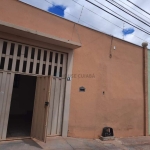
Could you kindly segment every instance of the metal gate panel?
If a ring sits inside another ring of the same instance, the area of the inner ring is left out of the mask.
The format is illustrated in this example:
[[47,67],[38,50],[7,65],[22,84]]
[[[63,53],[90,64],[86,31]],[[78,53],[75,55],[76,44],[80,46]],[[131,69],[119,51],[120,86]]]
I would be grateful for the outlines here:
[[44,104],[47,102],[49,102],[50,98],[51,79],[51,77],[49,76],[40,76],[42,77],[37,77],[36,90],[35,97],[34,110],[33,115],[32,128],[31,133],[31,137],[34,138],[38,139],[38,140],[46,142],[46,138],[47,134],[46,135],[47,127],[48,111],[48,106]]
[[14,42],[6,40],[0,39],[0,70],[7,71],[12,71],[10,72],[32,75],[48,75],[60,77],[65,77],[66,75],[66,68],[67,62],[66,64],[67,55],[66,53],[58,52],[41,48],[37,47]]
[[53,103],[53,111],[52,115],[53,113],[52,118],[52,124],[51,131],[51,135],[55,135],[57,133],[56,130],[57,132],[57,127],[58,115],[59,107],[60,93],[60,89],[61,81],[57,78],[55,78],[56,82],[55,83],[55,89]]
[[60,94],[59,100],[58,111],[58,117],[57,128],[56,133],[57,135],[61,135],[62,133],[62,125],[63,115],[64,105],[65,91],[65,84],[66,80],[65,79],[61,79],[60,91],[59,95]]
[[64,94],[65,90],[65,86],[66,80],[65,78],[60,78],[54,77],[52,78],[51,91],[50,103],[49,110],[48,122],[47,135],[50,136],[57,135],[61,135],[62,133],[62,120],[63,116],[64,102],[65,95]]
[[48,120],[47,134],[47,135],[51,135],[51,129],[52,123],[53,109],[53,104],[54,100],[53,102],[54,97],[55,87],[56,83],[55,85],[56,80],[53,78],[52,79],[51,86],[51,90],[50,103],[49,107]]
[[10,107],[12,92],[13,88],[14,74],[12,73],[0,72],[0,140],[5,140],[6,138],[7,130],[9,115]]

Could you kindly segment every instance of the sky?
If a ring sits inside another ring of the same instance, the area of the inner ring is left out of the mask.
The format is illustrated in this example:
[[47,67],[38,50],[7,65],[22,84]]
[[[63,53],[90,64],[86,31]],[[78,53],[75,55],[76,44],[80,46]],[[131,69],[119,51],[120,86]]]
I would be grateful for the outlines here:
[[[124,22],[116,18],[100,9],[89,3],[85,0],[19,0],[21,1],[41,9],[50,13],[53,13],[59,16],[72,21],[83,25],[108,34],[127,41],[131,42],[135,44],[140,45],[145,41],[149,43],[148,49],[149,47],[150,49],[150,35],[147,34]],[[150,15],[147,14],[130,3],[126,0],[108,0],[110,1],[114,1],[120,4],[128,9],[133,12],[133,16],[135,14],[144,19],[145,21],[148,25],[146,25],[138,20],[127,14],[109,3],[105,0],[88,0],[97,5],[98,5],[104,9],[105,9],[113,14],[118,15],[118,14],[122,16],[130,22],[132,22],[143,28],[148,31],[150,31]],[[143,9],[150,13],[150,9],[149,8],[150,4],[150,0],[129,0],[131,1]],[[106,8],[107,7],[114,11],[113,12]],[[105,7],[101,5],[105,5],[106,7]]]

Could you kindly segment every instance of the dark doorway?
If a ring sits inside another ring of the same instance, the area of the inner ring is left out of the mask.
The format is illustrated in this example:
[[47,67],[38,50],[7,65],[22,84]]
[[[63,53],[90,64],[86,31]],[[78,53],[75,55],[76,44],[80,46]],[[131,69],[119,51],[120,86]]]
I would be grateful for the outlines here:
[[29,137],[31,132],[32,116],[33,112],[34,100],[36,84],[36,77],[33,76],[21,75],[16,74],[15,76],[14,83],[13,91],[12,95],[10,111],[9,118],[8,126],[7,131],[7,138],[20,137]]

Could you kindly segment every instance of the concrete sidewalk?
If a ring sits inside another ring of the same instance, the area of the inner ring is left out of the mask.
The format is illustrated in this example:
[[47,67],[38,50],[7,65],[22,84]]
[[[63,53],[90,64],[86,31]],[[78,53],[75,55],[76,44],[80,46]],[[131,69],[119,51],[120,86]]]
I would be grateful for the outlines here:
[[88,139],[80,139],[72,138],[52,137],[54,138],[49,138],[47,139],[47,143],[40,142],[36,140],[33,140],[29,139],[12,141],[2,142],[0,144],[0,150],[43,150],[41,149],[48,150],[150,150],[150,137],[146,137],[128,138],[124,138],[116,139],[113,141],[107,141],[103,142],[98,139],[94,140]]

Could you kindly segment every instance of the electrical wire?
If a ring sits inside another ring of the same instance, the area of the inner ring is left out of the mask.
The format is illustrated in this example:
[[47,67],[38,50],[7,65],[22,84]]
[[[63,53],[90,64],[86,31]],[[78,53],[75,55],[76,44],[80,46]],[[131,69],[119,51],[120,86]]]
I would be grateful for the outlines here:
[[[90,9],[84,6],[84,8],[96,15],[101,18],[112,24],[121,29],[125,29],[117,25],[103,17],[96,13]],[[145,40],[141,38],[136,35],[134,35],[135,37],[143,41],[145,41]],[[83,5],[79,3],[74,0],[71,1],[73,1],[82,7]],[[149,42],[149,44],[150,44],[150,43]]]
[[[84,6],[84,10],[85,9],[86,9],[96,15],[110,23],[120,28],[121,27],[113,23],[107,19],[103,17],[91,10]],[[82,6],[84,5],[82,5],[74,0],[71,1],[73,1],[79,5]]]
[[150,27],[150,25],[149,25],[143,21],[136,17],[124,10],[117,6],[111,2],[107,0],[104,0],[118,8],[129,15],[138,20],[144,24]]
[[[109,22],[114,25],[120,28],[121,28],[121,27],[115,24],[103,17],[91,10],[85,7],[84,8],[86,9],[98,16]],[[73,1],[82,7],[84,5],[82,5],[74,0],[71,1]],[[149,32],[139,26],[133,23],[135,25],[139,27],[147,32]],[[111,11],[117,14],[117,13],[110,9]],[[106,7],[106,6],[100,3],[101,5]],[[108,6],[107,8],[109,9]],[[118,15],[119,15],[119,14],[118,13]],[[121,15],[121,17],[122,17],[122,16]],[[124,18],[124,17],[123,16],[123,18]],[[127,19],[126,18],[126,20],[127,20]],[[129,20],[128,19],[128,21],[129,21]],[[123,28],[122,27],[122,29],[123,29]]]
[[130,25],[140,30],[141,31],[145,32],[146,34],[150,35],[150,33],[142,30],[139,28],[126,21],[111,13],[99,6],[95,4],[88,0],[85,0],[88,2],[97,7],[106,12],[115,17],[124,22],[125,22]]
[[114,11],[108,7],[104,5],[96,0],[94,0],[104,7],[116,14],[122,18],[126,20],[131,23],[132,23],[132,25],[136,26],[146,32],[150,33],[150,32],[147,31],[143,28],[137,25],[124,17]]
[[149,13],[140,7],[135,4],[129,0],[127,0],[128,2],[135,6],[149,15],[150,15],[150,13]]
[[[112,24],[121,29],[123,29],[123,28],[113,23],[107,19],[103,17],[91,10],[85,7],[84,8],[86,9],[98,16],[103,19],[107,21]],[[98,29],[96,30],[100,31],[99,29],[88,23],[80,19],[80,20],[81,21],[94,28],[94,29]],[[66,13],[77,19],[78,19],[80,18],[78,18],[75,16],[67,12]],[[145,40],[135,35],[134,36],[143,41],[145,41]],[[82,6],[84,6],[79,3],[73,0],[71,0],[77,3],[78,5]],[[46,1],[48,3],[49,3],[53,5],[54,4],[50,2],[47,0],[43,0]],[[57,9],[63,10],[64,9],[60,9],[58,6]],[[103,31],[101,31],[101,32],[102,32]],[[150,44],[150,43],[149,42],[149,44]]]
[[[99,31],[101,31],[99,29],[88,23],[83,20],[80,19],[80,21],[81,21],[95,29]],[[79,18],[67,12],[66,13],[75,18],[78,20]],[[54,4],[50,2],[47,0],[43,0],[46,1],[48,3],[52,4],[52,5]],[[63,11],[64,11],[64,10],[58,7],[56,8]]]
[[145,15],[133,8],[124,2],[120,0],[119,1],[128,7],[134,10],[135,11],[148,19],[150,19],[150,18],[149,18]]
[[[96,13],[90,9],[84,6],[84,8],[96,15],[101,18],[112,24],[121,29],[125,29],[121,27],[112,22],[105,18]],[[134,34],[135,37],[143,41],[145,41],[145,40],[135,35]],[[73,1],[82,7],[83,5],[79,3],[74,0],[71,1]],[[150,43],[149,42],[149,44],[150,44]]]
[[137,17],[150,24],[150,22],[149,22],[146,20],[142,18],[128,9],[116,2],[117,1],[111,0],[118,5],[120,7],[121,7],[129,12]]

